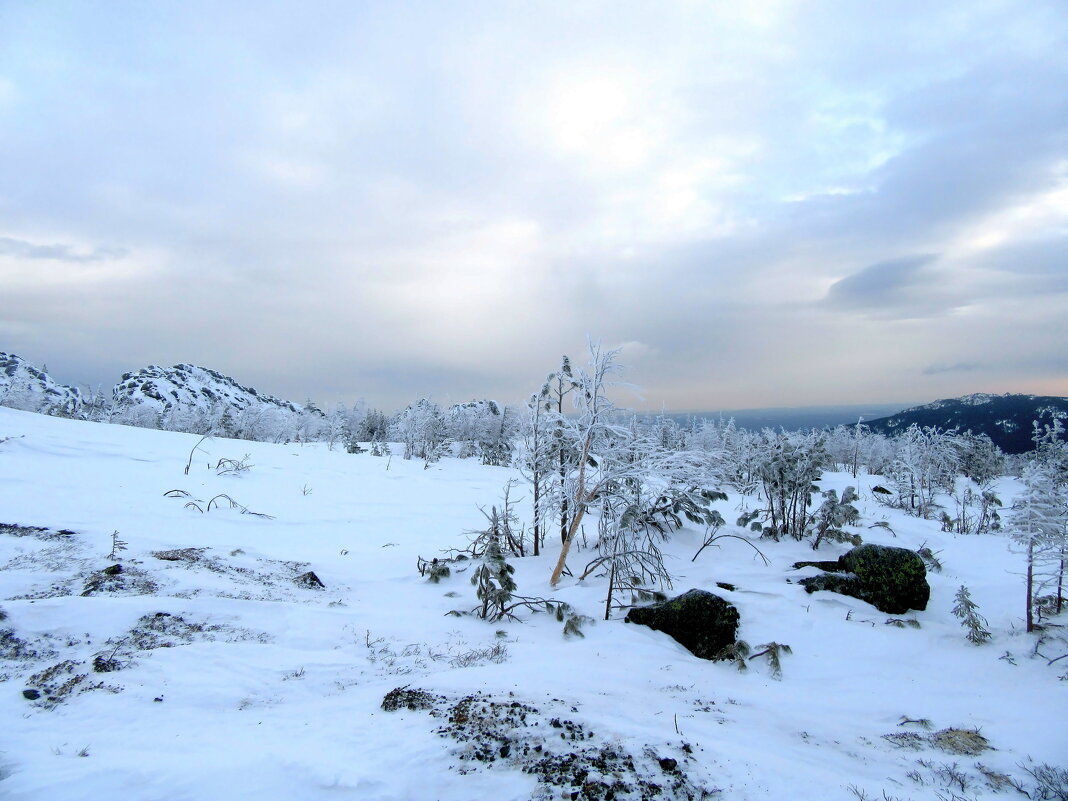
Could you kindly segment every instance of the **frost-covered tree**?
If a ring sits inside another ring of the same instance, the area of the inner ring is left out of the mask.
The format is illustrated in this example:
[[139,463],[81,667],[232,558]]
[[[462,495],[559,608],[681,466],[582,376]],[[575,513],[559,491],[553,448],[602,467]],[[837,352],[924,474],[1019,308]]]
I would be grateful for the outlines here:
[[533,394],[527,404],[521,456],[519,467],[531,485],[532,505],[532,546],[534,556],[539,555],[546,528],[548,500],[551,492],[551,480],[555,476],[548,422],[547,405],[550,391],[548,381],[538,393]]
[[1068,443],[1065,439],[1065,429],[1061,418],[1054,418],[1051,424],[1041,424],[1038,420],[1034,421],[1033,441],[1035,445],[1034,459],[1047,465],[1054,480],[1061,485],[1068,485]]
[[756,475],[766,501],[764,508],[743,516],[738,523],[775,540],[788,536],[801,541],[809,531],[812,520],[811,512],[812,494],[820,490],[816,485],[827,462],[824,436],[818,432],[774,432],[766,428],[755,443]]
[[521,421],[519,414],[508,406],[499,406],[494,402],[488,402],[498,411],[483,416],[478,445],[482,464],[489,466],[505,467],[511,464]]
[[913,424],[896,438],[897,453],[886,474],[894,492],[893,504],[925,520],[935,516],[939,506],[936,499],[938,494],[952,492],[958,471],[958,454],[951,435],[935,427],[923,427]]
[[359,442],[385,442],[388,438],[390,425],[388,416],[383,412],[375,408],[369,408],[354,431]]
[[1014,541],[1023,547],[1026,559],[1026,626],[1028,633],[1034,630],[1036,601],[1044,587],[1055,587],[1057,612],[1061,610],[1066,551],[1068,547],[1066,532],[1068,525],[1068,499],[1064,488],[1057,482],[1049,465],[1038,460],[1032,460],[1021,477],[1024,488],[1008,518],[1008,530]]
[[[591,356],[589,366],[575,377],[566,356],[557,378],[557,407],[553,430],[553,445],[559,457],[559,475],[561,488],[562,540],[559,558],[550,578],[551,586],[557,585],[566,564],[567,557],[586,512],[609,482],[624,479],[626,461],[618,458],[616,450],[622,430],[612,423],[611,416],[615,408],[606,395],[611,374],[620,371],[615,361],[619,350],[606,351],[591,343]],[[573,390],[575,394],[577,418],[566,418],[562,411],[563,398]]]
[[[563,483],[565,500],[572,513],[550,583],[556,585],[565,567],[567,556],[587,514],[592,512],[598,519],[598,546],[604,566],[612,573],[612,566],[621,567],[620,557],[650,566],[656,562],[655,539],[682,525],[685,519],[708,524],[709,503],[716,498],[703,493],[701,485],[708,473],[700,453],[668,451],[661,447],[659,432],[646,430],[634,419],[622,423],[607,393],[613,375],[620,369],[615,360],[619,351],[605,351],[592,343],[589,364],[575,376],[575,415],[554,419],[553,442],[576,456],[568,460]],[[647,570],[648,575],[658,576],[658,569]]]
[[575,438],[571,434],[571,429],[566,412],[570,410],[572,396],[579,390],[580,383],[573,370],[569,357],[564,354],[559,368],[547,376],[543,389],[549,388],[543,406],[549,429],[549,438],[547,443],[548,459],[553,465],[555,476],[550,492],[543,494],[542,500],[551,506],[558,521],[561,543],[565,543],[574,515],[574,509],[567,483],[578,458],[578,450]]
[[759,484],[755,442],[756,437],[748,431],[736,428],[734,420],[703,421],[690,436],[691,447],[705,455],[709,469],[715,476],[715,484],[728,486],[738,491],[743,499],[755,492]]
[[478,455],[480,443],[485,435],[485,431],[489,424],[487,418],[501,415],[499,408],[495,401],[472,401],[462,404],[454,404],[444,412],[442,424],[444,434],[460,447],[456,455],[460,458],[470,458]]
[[1004,454],[985,433],[977,435],[969,431],[958,435],[954,439],[953,444],[957,451],[957,464],[961,473],[975,482],[980,487],[985,489],[1005,471],[1005,459]]
[[824,540],[849,543],[855,546],[861,544],[861,536],[844,530],[846,526],[854,525],[858,522],[860,515],[853,503],[858,497],[854,487],[847,486],[839,499],[836,490],[832,489],[822,493],[823,501],[810,520],[807,533],[812,539],[812,549],[817,549]]
[[414,458],[431,459],[444,439],[444,432],[441,409],[436,403],[424,398],[397,414],[390,428],[390,434],[395,440],[404,444],[404,459]]
[[999,530],[1001,526],[1001,500],[992,488],[976,488],[972,480],[966,477],[959,477],[956,482],[956,487],[951,496],[955,507],[955,516],[951,515],[943,510],[941,514],[942,530],[965,534],[979,534]]

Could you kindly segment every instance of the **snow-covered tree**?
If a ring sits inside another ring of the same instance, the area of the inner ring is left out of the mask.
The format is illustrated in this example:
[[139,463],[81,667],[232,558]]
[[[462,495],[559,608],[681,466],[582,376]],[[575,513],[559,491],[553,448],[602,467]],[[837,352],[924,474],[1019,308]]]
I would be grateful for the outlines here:
[[824,435],[818,432],[774,432],[766,428],[755,443],[755,474],[767,503],[764,508],[745,515],[739,520],[739,525],[746,525],[775,540],[788,536],[800,541],[808,534],[812,521],[811,506],[813,493],[820,490],[816,485],[827,462]]
[[[620,369],[615,361],[619,351],[605,351],[591,343],[590,362],[574,379],[575,416],[556,418],[553,430],[555,442],[576,457],[567,461],[563,485],[568,508],[573,510],[550,583],[555,586],[564,570],[568,554],[588,512],[598,516],[598,562],[617,578],[619,568],[640,567],[637,578],[664,576],[658,566],[656,540],[688,520],[707,524],[711,518],[710,503],[722,496],[709,494],[701,485],[708,473],[702,454],[664,450],[658,431],[647,431],[632,418],[627,424],[621,422],[607,393],[612,375]],[[589,565],[583,576],[591,573]]]
[[388,416],[383,412],[375,408],[368,408],[354,431],[357,441],[368,442],[385,442],[388,437],[390,424]]
[[1008,518],[1008,530],[1014,541],[1023,547],[1026,558],[1026,626],[1028,632],[1034,630],[1036,601],[1044,588],[1054,587],[1056,595],[1056,611],[1061,610],[1066,551],[1068,547],[1066,536],[1068,524],[1068,499],[1064,488],[1056,481],[1051,467],[1042,461],[1032,460],[1021,477],[1024,488]]
[[894,492],[893,504],[925,520],[935,516],[939,506],[935,498],[939,492],[947,493],[952,491],[958,471],[958,454],[951,435],[935,427],[923,427],[913,424],[896,438],[897,453],[886,474]]
[[1038,420],[1034,421],[1034,428],[1033,441],[1035,445],[1035,459],[1048,466],[1054,480],[1063,485],[1068,485],[1068,443],[1065,439],[1065,429],[1061,418],[1054,418],[1051,424],[1041,424]]
[[424,398],[409,406],[395,417],[390,429],[391,436],[397,441],[404,443],[404,459],[410,459],[414,457],[424,459],[432,458],[444,438],[444,429],[442,421],[442,413],[440,407],[432,401]]
[[957,462],[960,473],[971,479],[981,488],[986,488],[996,479],[1004,473],[1005,465],[1004,452],[985,434],[976,435],[969,431],[956,436],[953,443],[958,455]]
[[548,387],[544,408],[550,431],[547,444],[548,458],[553,464],[556,476],[549,492],[542,495],[544,502],[551,505],[558,520],[561,543],[565,542],[574,516],[574,511],[567,485],[568,479],[578,458],[578,450],[575,439],[570,433],[569,421],[565,411],[567,404],[579,388],[579,381],[574,374],[569,357],[564,354],[559,368],[548,376],[543,387]]
[[554,473],[554,465],[551,460],[551,455],[546,406],[549,395],[549,386],[547,381],[539,392],[533,394],[527,403],[521,455],[517,465],[531,485],[533,555],[539,555],[546,529],[548,498],[551,492],[550,483]]

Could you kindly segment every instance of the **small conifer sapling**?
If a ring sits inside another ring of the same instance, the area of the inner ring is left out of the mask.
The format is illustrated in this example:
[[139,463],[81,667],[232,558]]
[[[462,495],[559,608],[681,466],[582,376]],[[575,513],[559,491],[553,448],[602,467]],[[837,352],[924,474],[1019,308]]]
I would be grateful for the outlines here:
[[115,560],[121,558],[117,555],[128,548],[128,543],[120,538],[118,530],[114,530],[111,536],[111,550],[106,559]]
[[968,631],[966,636],[969,642],[978,645],[988,642],[991,638],[991,633],[986,629],[987,622],[985,618],[978,613],[978,607],[971,599],[969,589],[962,584],[955,596],[955,605],[951,611],[961,622]]

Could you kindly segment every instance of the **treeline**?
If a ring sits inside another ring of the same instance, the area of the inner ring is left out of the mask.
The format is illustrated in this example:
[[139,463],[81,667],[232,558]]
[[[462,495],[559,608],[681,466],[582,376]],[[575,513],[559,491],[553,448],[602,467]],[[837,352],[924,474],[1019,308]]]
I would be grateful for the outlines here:
[[[940,524],[943,531],[973,535],[1005,529],[1028,553],[1030,593],[1039,617],[1051,602],[1058,612],[1063,605],[1068,504],[1068,445],[1061,420],[1033,424],[1033,452],[1008,457],[986,436],[914,424],[892,437],[859,424],[820,431],[750,431],[723,420],[693,420],[683,425],[668,417],[642,418],[618,409],[609,397],[619,354],[592,347],[588,363],[577,369],[566,356],[521,407],[480,400],[444,407],[425,397],[390,415],[361,402],[324,411],[309,401],[302,406],[259,403],[240,408],[224,403],[174,404],[163,409],[147,403],[114,403],[99,395],[83,394],[76,409],[39,398],[34,411],[106,422],[270,442],[323,442],[354,454],[398,454],[430,465],[444,457],[478,459],[487,465],[516,467],[529,484],[529,524],[521,523],[510,499],[491,511],[494,535],[483,538],[506,556],[539,555],[549,544],[560,544],[551,584],[569,569],[567,558],[576,542],[592,557],[576,576],[603,575],[609,584],[606,616],[622,596],[638,600],[671,584],[658,545],[686,522],[705,526],[704,548],[724,536],[777,540],[861,543],[856,487],[823,489],[818,484],[826,471],[872,476],[871,496],[885,505]],[[1007,474],[1021,477],[1025,490],[1021,503],[1007,511],[995,490],[996,479]],[[714,505],[731,493],[740,497],[738,529],[729,529]]]

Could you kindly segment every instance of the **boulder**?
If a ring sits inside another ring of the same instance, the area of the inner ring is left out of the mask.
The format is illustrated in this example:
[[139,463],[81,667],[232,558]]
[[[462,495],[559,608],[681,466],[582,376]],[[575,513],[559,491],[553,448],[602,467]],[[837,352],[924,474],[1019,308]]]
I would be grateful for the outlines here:
[[294,578],[294,582],[300,586],[311,589],[324,589],[325,585],[313,571],[309,571]]
[[820,590],[832,591],[862,600],[889,614],[903,614],[910,610],[925,610],[930,596],[930,587],[926,579],[926,570],[923,560],[916,552],[903,548],[865,544],[852,549],[834,562],[797,562],[793,569],[810,566],[829,571],[817,576],[802,579],[799,583],[810,593]]
[[692,589],[679,596],[650,606],[632,608],[625,617],[626,622],[641,624],[668,634],[698,657],[705,659],[716,659],[724,649],[736,642],[739,614],[734,606],[719,596],[700,589]]

